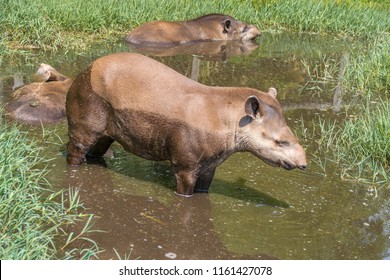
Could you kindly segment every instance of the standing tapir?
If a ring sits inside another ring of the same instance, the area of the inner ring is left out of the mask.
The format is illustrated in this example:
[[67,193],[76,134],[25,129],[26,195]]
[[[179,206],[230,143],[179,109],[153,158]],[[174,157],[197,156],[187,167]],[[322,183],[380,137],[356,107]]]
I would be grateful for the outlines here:
[[69,137],[67,161],[69,165],[79,165],[84,161],[87,153],[92,156],[102,156],[116,139],[127,151],[149,160],[170,160],[176,178],[178,195],[191,196],[194,191],[207,192],[217,167],[233,153],[248,151],[271,165],[280,166],[289,170],[294,168],[305,169],[306,165],[305,152],[285,122],[280,106],[276,98],[276,90],[272,88],[266,93],[251,88],[231,87],[214,87],[203,85],[180,74],[168,67],[150,58],[134,53],[117,53],[97,59],[85,70],[78,75],[68,92],[66,106],[69,129]]

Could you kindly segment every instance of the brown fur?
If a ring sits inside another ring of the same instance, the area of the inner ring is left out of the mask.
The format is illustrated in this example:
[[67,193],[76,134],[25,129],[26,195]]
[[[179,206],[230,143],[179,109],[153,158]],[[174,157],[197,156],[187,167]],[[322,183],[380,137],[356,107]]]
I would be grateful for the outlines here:
[[276,90],[272,89],[266,93],[251,88],[211,87],[198,83],[178,73],[172,69],[152,59],[139,54],[119,53],[99,58],[77,76],[68,93],[66,107],[69,129],[68,164],[80,165],[88,152],[91,156],[102,156],[115,139],[128,151],[141,157],[152,160],[170,160],[177,180],[177,194],[192,195],[193,191],[208,191],[216,167],[234,152],[248,151],[272,165],[281,166],[287,169],[299,168],[304,169],[306,165],[305,152],[285,122],[280,106],[276,99]]
[[34,124],[47,123],[53,123],[58,121],[66,116],[65,108],[66,94],[73,81],[60,73],[51,66],[46,64],[41,64],[36,73],[44,82],[34,83],[24,86],[13,92],[12,96],[13,100],[7,104],[5,108],[11,118],[21,122]]
[[254,39],[261,34],[255,26],[239,21],[228,15],[216,14],[211,14],[187,21],[167,22],[169,21],[159,21],[149,22],[142,25],[128,33],[125,39],[128,43],[150,46],[158,45],[159,46],[168,46],[205,41],[236,40],[240,40],[245,41]]

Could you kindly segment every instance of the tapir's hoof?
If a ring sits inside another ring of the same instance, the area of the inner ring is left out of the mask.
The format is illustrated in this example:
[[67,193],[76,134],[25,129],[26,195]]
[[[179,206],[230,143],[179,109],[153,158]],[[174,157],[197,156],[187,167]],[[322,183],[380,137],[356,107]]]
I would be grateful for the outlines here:
[[181,194],[175,191],[175,194],[179,196],[188,198],[193,196],[193,194]]

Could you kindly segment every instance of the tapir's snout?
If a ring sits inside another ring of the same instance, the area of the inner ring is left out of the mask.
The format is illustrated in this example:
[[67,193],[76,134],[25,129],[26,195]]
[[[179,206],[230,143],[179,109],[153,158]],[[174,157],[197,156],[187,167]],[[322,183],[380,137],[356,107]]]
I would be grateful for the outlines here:
[[305,151],[302,146],[297,143],[295,148],[296,150],[296,158],[295,163],[296,161],[296,167],[301,170],[306,170],[307,164],[306,154]]
[[243,29],[242,34],[242,40],[244,41],[248,40],[252,40],[256,38],[261,34],[259,30],[256,26],[252,25],[248,25]]
[[306,156],[306,154],[302,146],[297,143],[290,147],[289,146],[288,152],[284,154],[286,156],[280,159],[280,161],[279,166],[287,170],[291,170],[297,168],[301,170],[305,170],[307,165]]

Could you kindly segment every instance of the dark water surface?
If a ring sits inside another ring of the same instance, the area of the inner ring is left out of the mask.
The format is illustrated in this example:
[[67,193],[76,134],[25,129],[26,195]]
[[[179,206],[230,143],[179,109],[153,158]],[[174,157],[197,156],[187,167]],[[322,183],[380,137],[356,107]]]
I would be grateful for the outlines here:
[[[302,144],[307,147],[308,169],[304,172],[297,170],[289,171],[269,166],[250,154],[235,154],[219,167],[208,194],[196,194],[191,198],[182,198],[174,194],[175,182],[169,163],[148,161],[127,153],[116,143],[112,146],[114,158],[106,159],[107,167],[91,164],[78,167],[67,167],[65,161],[67,134],[66,122],[44,128],[28,126],[22,127],[45,146],[45,155],[50,159],[48,179],[54,189],[78,188],[85,207],[97,216],[95,228],[106,231],[90,235],[105,251],[99,256],[103,259],[117,258],[114,249],[122,256],[131,252],[131,258],[153,259],[387,259],[390,254],[390,191],[384,188],[374,191],[358,183],[341,180],[337,168],[330,164],[318,164],[319,158],[314,156],[313,144],[317,139],[302,139],[302,123],[307,129],[320,118],[325,119],[338,119],[346,116],[339,108],[340,103],[349,102],[347,97],[335,93],[338,83],[337,73],[353,42],[328,37],[284,34],[263,34],[257,45],[214,44],[176,50],[142,50],[132,49],[122,43],[99,44],[82,53],[62,52],[40,52],[31,57],[18,56],[2,62],[0,66],[0,103],[6,103],[14,86],[22,82],[29,83],[33,81],[33,74],[41,63],[50,64],[66,75],[73,77],[95,59],[106,54],[122,51],[134,51],[147,53],[185,75],[208,85],[253,87],[265,91],[272,86],[278,90],[278,98],[284,109],[288,125],[301,139]],[[317,75],[328,76],[327,83],[312,85],[303,64],[318,66]]]

